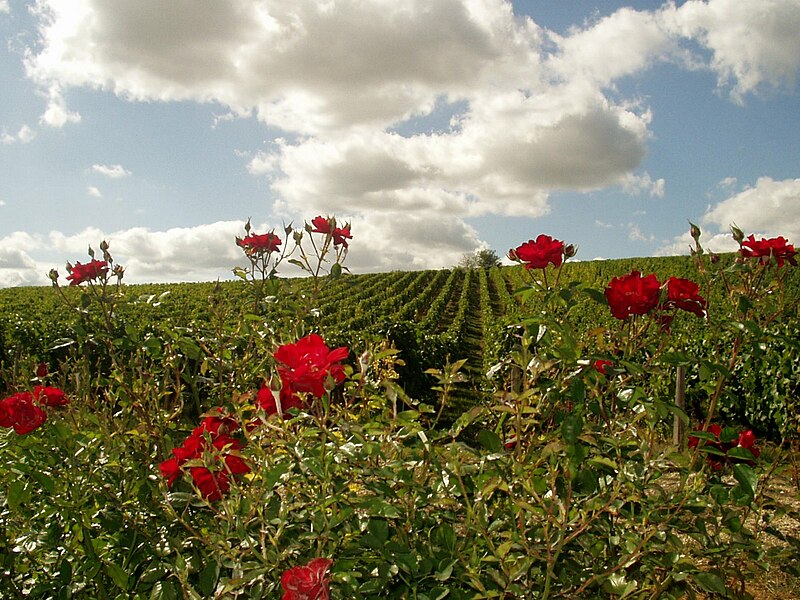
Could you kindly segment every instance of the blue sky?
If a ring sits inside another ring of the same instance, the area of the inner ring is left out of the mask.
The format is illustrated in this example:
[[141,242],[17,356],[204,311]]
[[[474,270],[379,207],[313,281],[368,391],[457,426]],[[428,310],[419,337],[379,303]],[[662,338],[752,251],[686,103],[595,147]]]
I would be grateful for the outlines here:
[[732,222],[748,232],[800,242],[800,0],[692,0],[674,3],[529,0],[367,0],[362,2],[242,0],[222,3],[76,0],[0,1],[0,231],[0,286],[47,285],[46,272],[68,261],[87,260],[86,247],[107,239],[129,282],[227,279],[242,256],[233,241],[249,216],[259,232],[327,213],[352,222],[353,240],[347,263],[353,272],[448,267],[479,247],[493,247],[499,254],[543,232],[579,246],[579,260],[686,253],[689,220],[701,224],[707,244],[718,250],[731,249],[727,229]]

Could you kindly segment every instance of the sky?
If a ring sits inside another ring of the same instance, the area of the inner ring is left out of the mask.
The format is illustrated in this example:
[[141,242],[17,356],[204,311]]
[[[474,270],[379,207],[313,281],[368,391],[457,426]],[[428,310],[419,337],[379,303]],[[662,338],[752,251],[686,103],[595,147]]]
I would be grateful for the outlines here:
[[800,0],[689,0],[684,2],[583,0],[232,0],[224,3],[193,0],[0,0],[0,287],[49,284],[46,273],[55,266],[65,278],[64,262],[88,262],[87,248],[106,240],[128,283],[226,280],[244,257],[234,241],[249,217],[257,234],[329,215],[350,223],[353,236],[346,264],[353,273],[452,267],[465,254],[489,247],[500,255],[543,232],[577,246],[579,260],[688,254],[690,220],[702,228],[705,247],[718,251],[735,249],[728,233],[731,223],[756,236],[783,236],[800,245]]

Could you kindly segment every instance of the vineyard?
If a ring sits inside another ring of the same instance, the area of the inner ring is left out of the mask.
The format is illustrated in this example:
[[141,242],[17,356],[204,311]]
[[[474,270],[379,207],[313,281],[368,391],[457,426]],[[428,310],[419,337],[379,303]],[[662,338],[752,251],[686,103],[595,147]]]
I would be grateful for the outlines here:
[[[469,380],[459,385],[447,413],[451,420],[483,399],[499,385],[484,376],[512,345],[513,326],[541,307],[541,297],[531,290],[531,274],[519,266],[484,269],[452,269],[348,275],[323,280],[309,325],[335,344],[364,345],[385,339],[400,351],[402,382],[411,394],[430,400],[435,379],[424,371],[444,368],[448,361],[466,360],[464,370]],[[218,317],[233,323],[243,311],[280,327],[281,320],[292,319],[298,305],[279,303],[253,308],[248,288],[239,280],[214,283],[152,284],[124,286],[119,318],[122,329],[140,329],[139,336],[154,340],[165,331],[181,331],[181,344],[190,357],[197,358],[202,354],[198,340],[208,335],[209,324]],[[765,374],[764,379],[752,374],[738,381],[727,409],[731,418],[775,439],[798,432],[797,405],[787,399],[797,395],[800,374],[792,332],[797,328],[796,304],[778,327],[778,335],[763,355],[749,357],[755,372]],[[0,358],[7,387],[12,388],[22,374],[10,372],[9,365],[30,365],[46,362],[55,367],[59,356],[67,355],[74,317],[52,288],[0,289]],[[696,269],[691,256],[611,260],[566,264],[560,278],[581,289],[601,289],[609,279],[634,269],[662,276],[692,277]],[[610,326],[613,320],[604,306],[587,294],[570,310],[568,318],[586,333],[600,325]],[[686,321],[672,331],[686,351],[702,353],[716,333],[702,323]],[[311,278],[283,280],[284,294],[299,298],[311,294]],[[722,289],[711,289],[708,297],[718,305],[725,301]],[[788,280],[788,293],[798,294],[798,277]],[[666,388],[673,384],[668,376],[662,384]]]
[[[378,598],[441,600],[593,598],[770,600],[800,594],[800,477],[796,448],[800,432],[800,286],[793,247],[782,238],[758,241],[733,230],[741,251],[723,256],[704,254],[696,227],[694,256],[575,262],[574,248],[543,234],[509,252],[518,265],[353,275],[342,268],[351,234],[349,226],[320,216],[302,229],[285,231],[287,248],[274,232],[235,239],[251,265],[233,270],[237,280],[212,283],[127,285],[105,242],[99,245],[104,258],[67,266],[69,286],[52,270],[53,287],[0,289],[0,596],[9,598],[264,599],[307,600]],[[304,269],[309,277],[287,279],[277,276],[284,259]],[[674,444],[673,428],[684,427],[688,435]]]

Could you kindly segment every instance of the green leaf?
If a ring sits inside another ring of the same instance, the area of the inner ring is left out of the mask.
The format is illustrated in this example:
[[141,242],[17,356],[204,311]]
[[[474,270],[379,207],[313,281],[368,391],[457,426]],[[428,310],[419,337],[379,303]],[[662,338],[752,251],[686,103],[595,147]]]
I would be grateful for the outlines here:
[[483,429],[478,434],[478,441],[487,450],[494,453],[501,452],[503,448],[502,442],[499,436],[491,430]]
[[220,570],[219,565],[215,560],[206,566],[200,573],[197,587],[204,597],[211,597],[216,586]]
[[438,581],[445,581],[449,579],[452,574],[453,568],[457,561],[458,560],[444,560],[439,563],[437,572],[435,576]]
[[153,587],[150,596],[150,600],[178,600],[178,590],[176,584],[171,580],[157,582]]
[[267,490],[275,486],[275,485],[285,473],[289,471],[290,465],[287,463],[279,463],[267,472],[263,477],[264,486]]
[[336,279],[342,276],[342,265],[337,262],[331,266],[330,273],[332,279]]
[[129,578],[124,569],[113,563],[105,563],[105,568],[107,573],[118,587],[127,592],[129,584]]
[[758,484],[758,477],[751,467],[745,464],[738,464],[733,467],[733,475],[751,499],[755,496],[755,492]]
[[8,482],[7,489],[7,500],[8,506],[11,511],[16,512],[22,504],[24,504],[29,499],[29,495],[26,491],[27,482],[23,479],[15,479]]
[[700,573],[695,573],[693,577],[700,587],[705,591],[722,595],[726,595],[726,587],[723,580],[718,576],[709,572],[698,572]]
[[370,519],[367,527],[368,531],[381,546],[389,539],[389,527],[388,522],[384,519]]
[[604,293],[596,289],[592,288],[583,288],[582,291],[593,300],[599,304],[604,305],[608,304],[607,298],[606,298]]
[[756,458],[753,454],[749,449],[737,446],[727,451],[727,457],[748,461],[752,461]]
[[571,444],[576,443],[583,428],[583,420],[579,415],[569,414],[564,419],[561,426],[561,431],[562,437],[566,443]]

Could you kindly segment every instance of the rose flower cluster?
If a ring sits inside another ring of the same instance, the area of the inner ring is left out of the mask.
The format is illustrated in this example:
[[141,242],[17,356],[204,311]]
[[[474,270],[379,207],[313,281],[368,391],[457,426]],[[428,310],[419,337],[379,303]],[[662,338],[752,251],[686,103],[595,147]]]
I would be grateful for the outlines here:
[[19,435],[25,435],[37,429],[46,421],[47,415],[41,406],[58,407],[67,405],[69,401],[63,391],[55,387],[43,386],[35,386],[32,392],[26,391],[15,394],[0,400],[0,427],[11,428]]
[[715,470],[721,470],[726,463],[747,461],[752,464],[752,460],[744,459],[728,454],[733,448],[741,448],[747,450],[754,460],[760,456],[760,450],[755,444],[756,438],[752,430],[741,431],[737,437],[725,442],[720,440],[724,430],[717,424],[711,424],[707,431],[715,437],[714,441],[702,439],[695,436],[690,436],[688,443],[689,448],[713,448],[722,454],[711,453],[707,454],[707,463]]
[[760,265],[768,265],[774,258],[779,268],[783,266],[786,261],[793,266],[797,266],[796,257],[796,251],[793,245],[788,243],[786,239],[781,236],[774,238],[756,240],[752,234],[745,239],[740,239],[740,254],[743,259],[755,258]]
[[[189,473],[195,486],[204,498],[209,501],[219,500],[230,489],[231,477],[248,473],[251,469],[239,454],[245,442],[230,436],[240,428],[235,419],[222,415],[222,409],[218,408],[217,413],[206,417],[203,421],[180,446],[172,450],[173,456],[160,464],[159,469],[170,487],[184,470]],[[309,397],[319,398],[344,380],[346,376],[340,361],[348,356],[350,350],[345,347],[330,350],[318,334],[310,334],[294,343],[280,346],[274,355],[280,364],[278,368],[282,386],[277,398],[271,389],[265,386],[257,393],[257,404],[269,416],[275,414],[283,417],[288,409],[304,409]]]
[[604,293],[613,317],[624,321],[631,315],[644,315],[656,310],[660,311],[659,320],[663,328],[668,326],[673,316],[667,312],[679,309],[703,317],[707,316],[707,302],[699,293],[699,286],[694,282],[687,279],[672,277],[662,284],[658,280],[654,274],[643,276],[635,270],[625,275],[613,278],[605,289]]

